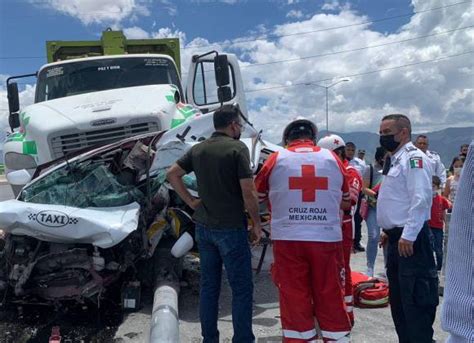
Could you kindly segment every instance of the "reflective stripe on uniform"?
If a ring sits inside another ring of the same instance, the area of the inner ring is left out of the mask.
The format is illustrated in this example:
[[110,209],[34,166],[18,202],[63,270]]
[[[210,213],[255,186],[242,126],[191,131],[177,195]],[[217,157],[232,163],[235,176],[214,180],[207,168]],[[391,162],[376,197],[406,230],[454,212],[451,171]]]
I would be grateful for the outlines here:
[[353,306],[346,306],[346,312],[353,312]]
[[329,331],[322,331],[322,334],[324,338],[327,338],[335,340],[338,342],[350,342],[350,331],[341,331],[337,332]]
[[345,302],[352,302],[353,300],[353,296],[351,295],[349,296],[345,296],[344,299]]
[[289,330],[283,329],[283,336],[287,338],[304,339],[308,340],[309,339],[313,338],[317,334],[316,329],[314,329],[302,332],[297,331],[293,330]]

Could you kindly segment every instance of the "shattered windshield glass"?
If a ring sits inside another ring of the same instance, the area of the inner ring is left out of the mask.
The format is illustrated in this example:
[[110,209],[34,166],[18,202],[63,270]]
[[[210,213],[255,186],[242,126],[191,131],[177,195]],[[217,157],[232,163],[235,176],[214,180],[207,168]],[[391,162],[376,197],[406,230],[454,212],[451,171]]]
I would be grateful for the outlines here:
[[[189,149],[190,145],[179,142],[170,142],[158,148],[156,152],[152,149],[148,152],[148,146],[141,141],[137,141],[134,145],[124,149],[110,150],[85,160],[77,160],[64,164],[60,168],[50,171],[24,188],[18,200],[26,202],[41,204],[61,205],[80,208],[99,207],[115,207],[127,205],[136,202],[141,205],[145,204],[147,188],[146,178],[147,158],[150,154],[152,164],[150,170],[150,196],[154,198],[162,185],[166,183],[166,173],[168,168]],[[183,176],[183,181],[186,187],[197,196],[198,187],[194,173]]]
[[35,102],[40,102],[74,95],[113,89],[149,85],[168,84],[172,84],[176,86],[182,95],[181,83],[174,63],[170,59],[159,57],[125,57],[120,58],[115,58],[97,59],[64,63],[50,66],[41,70],[38,77]]
[[113,174],[103,162],[89,161],[86,163],[73,163],[63,168],[56,170],[34,183],[24,189],[21,194],[19,200],[35,203],[62,205],[81,208],[94,207],[107,207],[122,206],[131,203],[135,201],[140,202],[143,197],[143,193],[133,186],[127,186],[118,182],[117,176]]

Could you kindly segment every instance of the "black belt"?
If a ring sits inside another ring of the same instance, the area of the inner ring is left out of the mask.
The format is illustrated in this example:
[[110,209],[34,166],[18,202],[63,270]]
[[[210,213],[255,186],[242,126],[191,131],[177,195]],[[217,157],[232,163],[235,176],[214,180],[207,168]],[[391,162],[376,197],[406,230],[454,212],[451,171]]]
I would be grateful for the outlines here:
[[403,227],[395,227],[391,229],[383,229],[383,232],[387,234],[389,242],[392,243],[392,244],[397,242],[400,238],[403,232]]
[[344,210],[343,213],[345,215],[351,215],[351,211],[349,210]]
[[392,235],[396,235],[400,234],[403,230],[403,227],[393,227],[395,228],[387,229],[383,229],[383,232],[390,236]]

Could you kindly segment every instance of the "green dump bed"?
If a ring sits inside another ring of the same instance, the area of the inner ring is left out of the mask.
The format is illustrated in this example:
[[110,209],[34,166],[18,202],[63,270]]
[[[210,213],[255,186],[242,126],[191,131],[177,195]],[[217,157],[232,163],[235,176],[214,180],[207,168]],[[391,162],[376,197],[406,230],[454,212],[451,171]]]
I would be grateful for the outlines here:
[[122,31],[113,31],[109,29],[102,33],[101,39],[96,41],[46,41],[47,57],[48,63],[63,60],[88,57],[111,55],[134,54],[164,54],[170,56],[175,62],[179,73],[181,69],[180,62],[180,47],[178,38],[154,39],[127,39],[124,35]]

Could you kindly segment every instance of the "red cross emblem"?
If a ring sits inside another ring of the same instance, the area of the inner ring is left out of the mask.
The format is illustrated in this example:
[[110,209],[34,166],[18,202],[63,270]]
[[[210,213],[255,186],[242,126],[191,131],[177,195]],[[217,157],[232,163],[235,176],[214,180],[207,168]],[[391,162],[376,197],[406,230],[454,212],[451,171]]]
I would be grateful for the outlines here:
[[316,190],[328,190],[328,177],[317,177],[315,174],[315,165],[302,165],[302,177],[289,177],[289,189],[292,190],[298,189],[302,190],[302,202],[314,202],[316,199]]
[[335,145],[339,145],[339,140],[338,139],[334,139],[334,143]]

